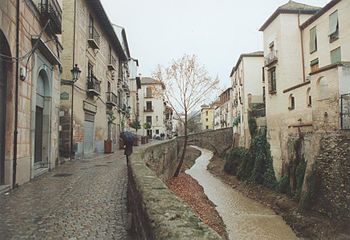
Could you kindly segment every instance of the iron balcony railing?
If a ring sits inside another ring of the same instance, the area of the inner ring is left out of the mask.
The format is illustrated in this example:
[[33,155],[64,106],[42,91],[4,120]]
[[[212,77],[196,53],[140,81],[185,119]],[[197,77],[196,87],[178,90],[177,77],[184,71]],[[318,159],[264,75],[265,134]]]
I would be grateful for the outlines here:
[[49,22],[49,28],[46,30],[50,31],[55,34],[61,34],[62,32],[62,10],[60,6],[57,1],[58,0],[41,0],[41,1],[38,5],[39,10],[40,14],[40,17],[42,24],[46,24],[48,20]]
[[96,77],[92,75],[93,76],[88,76],[87,81],[87,90],[88,92],[93,94],[94,95],[100,95],[101,89],[101,83]]
[[92,25],[90,25],[89,28],[89,37],[88,41],[91,47],[95,49],[99,49],[100,43],[100,36],[98,32],[94,26]]
[[118,104],[118,99],[117,95],[112,92],[106,92],[106,99],[107,99],[106,103],[110,105],[117,106]]
[[265,58],[265,66],[268,66],[278,61],[277,50],[273,50],[275,51],[271,51]]

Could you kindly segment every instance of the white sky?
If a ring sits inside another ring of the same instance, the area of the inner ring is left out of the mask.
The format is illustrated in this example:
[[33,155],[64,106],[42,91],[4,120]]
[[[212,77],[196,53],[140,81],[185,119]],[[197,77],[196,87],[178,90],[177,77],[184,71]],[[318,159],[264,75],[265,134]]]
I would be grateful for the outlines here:
[[[167,66],[172,59],[176,59],[185,54],[196,54],[199,58],[200,62],[205,65],[210,74],[214,77],[218,74],[222,87],[229,87],[229,75],[240,54],[253,51],[262,50],[262,33],[258,31],[261,26],[274,11],[289,0],[101,0],[110,19],[113,23],[123,26],[126,30],[130,50],[132,57],[139,59],[140,66],[139,71],[143,76],[149,76],[158,64]],[[323,7],[330,0],[299,0],[299,2]]]

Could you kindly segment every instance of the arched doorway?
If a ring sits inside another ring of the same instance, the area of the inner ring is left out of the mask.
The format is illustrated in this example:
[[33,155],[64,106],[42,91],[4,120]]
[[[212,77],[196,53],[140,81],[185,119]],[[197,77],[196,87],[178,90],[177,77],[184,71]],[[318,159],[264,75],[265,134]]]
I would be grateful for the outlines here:
[[41,70],[37,78],[36,87],[36,93],[35,116],[35,122],[34,145],[34,169],[45,168],[48,166],[48,154],[50,143],[49,131],[50,127],[50,108],[51,101],[49,87],[49,81],[47,73],[45,70]]
[[7,93],[8,77],[10,76],[10,72],[12,68],[11,63],[12,59],[11,58],[10,48],[9,47],[8,42],[2,31],[0,29],[0,88],[0,185],[3,185],[5,182],[5,163],[6,129],[6,121],[7,113],[6,115],[7,108],[6,110],[7,100]]

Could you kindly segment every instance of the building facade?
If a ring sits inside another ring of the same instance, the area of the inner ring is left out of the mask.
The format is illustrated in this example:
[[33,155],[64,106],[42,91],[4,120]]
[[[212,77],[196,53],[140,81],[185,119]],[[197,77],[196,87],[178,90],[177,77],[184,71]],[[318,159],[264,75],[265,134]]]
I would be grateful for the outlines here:
[[209,105],[202,105],[201,108],[201,129],[202,131],[209,130],[214,130],[214,110],[213,106]]
[[233,120],[232,122],[233,115],[232,108],[232,100],[231,102],[232,96],[232,87],[230,87],[227,89],[219,95],[220,103],[219,109],[220,115],[220,128],[232,127]]
[[271,148],[271,153],[273,157],[273,164],[277,176],[281,176],[283,167],[288,161],[288,140],[290,134],[297,133],[298,129],[298,125],[301,121],[305,125],[310,123],[312,119],[311,109],[306,107],[294,107],[300,105],[294,99],[306,99],[298,95],[303,95],[304,90],[300,88],[292,95],[288,90],[299,84],[304,84],[302,57],[303,59],[302,38],[302,33],[299,26],[320,10],[320,8],[290,1],[288,3],[278,8],[264,24],[259,31],[263,31],[264,46],[265,70],[266,108],[267,135]]
[[[60,114],[61,118],[61,155],[68,157],[74,152],[78,156],[99,152],[104,152],[107,143],[110,151],[116,147],[118,136],[125,128],[129,120],[130,114],[129,102],[130,92],[128,79],[129,75],[128,62],[130,55],[124,29],[117,26],[112,26],[106,14],[100,1],[76,0],[78,1],[63,0],[63,26],[64,30],[62,37],[64,48],[62,55],[63,72],[62,77]],[[72,82],[71,69],[76,66],[82,71],[78,80]]]
[[141,77],[141,88],[139,91],[140,111],[141,133],[142,136],[147,136],[151,138],[156,137],[160,137],[161,134],[166,134],[165,120],[165,116],[166,104],[164,100],[164,95],[165,87],[163,83],[155,79],[146,77]]
[[250,145],[251,136],[249,130],[249,118],[251,114],[258,118],[265,117],[264,94],[265,91],[263,73],[264,61],[263,52],[252,52],[254,53],[243,54],[240,56],[230,75],[233,92],[233,98],[230,100],[233,107],[233,128],[234,134],[239,134],[239,146],[248,148]]
[[[53,168],[58,164],[58,139],[59,127],[58,123],[59,109],[59,99],[61,72],[61,62],[60,55],[62,48],[60,37],[62,30],[62,9],[61,2],[55,0],[47,1],[32,0],[28,1],[20,1],[20,6],[16,6],[16,1],[0,1],[0,8],[0,55],[0,176],[0,186],[13,186],[24,183],[37,176]],[[15,66],[18,58],[18,70]],[[17,28],[19,34],[16,36]],[[15,44],[18,43],[18,50]]]

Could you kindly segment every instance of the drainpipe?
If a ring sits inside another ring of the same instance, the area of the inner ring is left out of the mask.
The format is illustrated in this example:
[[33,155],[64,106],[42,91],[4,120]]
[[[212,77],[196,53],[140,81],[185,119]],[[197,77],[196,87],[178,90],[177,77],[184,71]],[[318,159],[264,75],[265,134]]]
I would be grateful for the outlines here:
[[[73,152],[73,125],[74,107],[74,83],[72,80],[72,87],[71,106],[71,110],[70,133],[70,161],[72,161],[73,157],[72,158]],[[73,58],[72,69],[74,68],[75,64],[75,51],[76,33],[76,7],[77,5],[76,0],[74,0],[74,14],[73,33]]]
[[14,106],[15,104],[14,129],[13,150],[13,170],[12,183],[12,187],[13,189],[17,186],[16,181],[17,161],[17,145],[18,139],[17,141],[18,129],[18,99],[19,85],[18,81],[19,77],[19,32],[20,10],[20,0],[16,0],[16,64],[15,85],[15,101]]
[[302,66],[302,72],[303,82],[307,81],[306,80],[305,71],[305,66],[304,51],[303,34],[301,27],[300,16],[300,11],[299,9],[298,16],[298,26],[300,31],[300,35],[301,49]]

